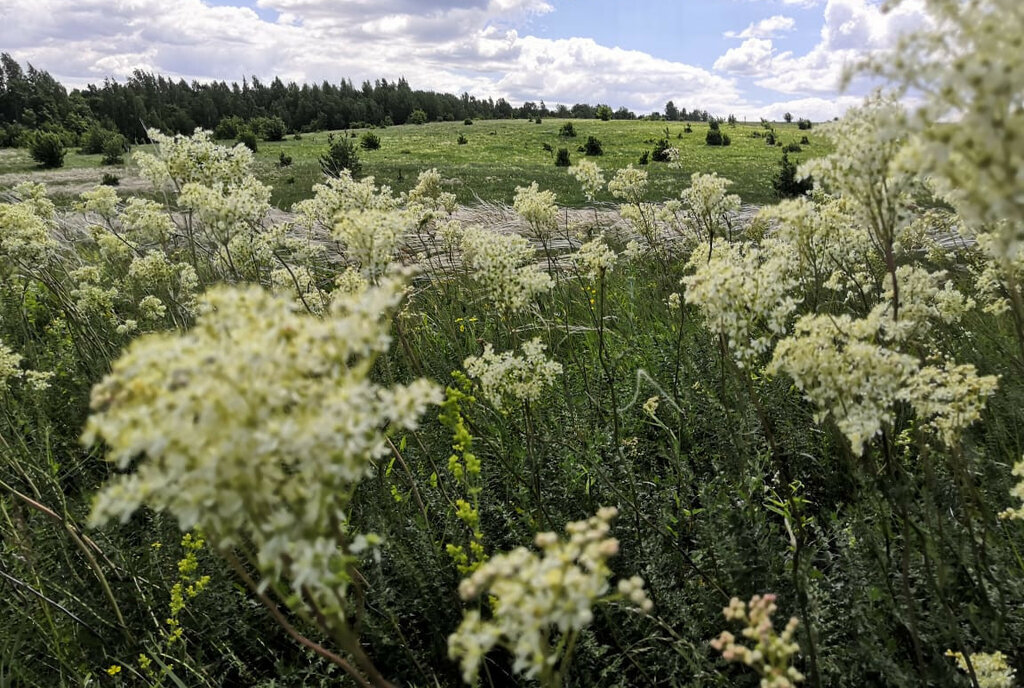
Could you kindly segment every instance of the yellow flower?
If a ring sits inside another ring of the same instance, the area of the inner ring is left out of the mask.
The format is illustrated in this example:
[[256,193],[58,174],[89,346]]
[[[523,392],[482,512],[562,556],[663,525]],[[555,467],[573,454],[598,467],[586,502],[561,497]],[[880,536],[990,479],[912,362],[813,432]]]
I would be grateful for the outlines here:
[[123,668],[119,665],[115,664],[110,666],[107,670],[108,675],[114,676],[120,673]]

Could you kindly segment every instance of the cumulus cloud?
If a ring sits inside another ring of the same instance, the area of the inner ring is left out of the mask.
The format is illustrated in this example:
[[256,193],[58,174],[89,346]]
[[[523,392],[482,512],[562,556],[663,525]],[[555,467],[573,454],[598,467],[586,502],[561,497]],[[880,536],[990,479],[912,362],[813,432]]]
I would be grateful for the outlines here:
[[725,37],[734,38],[748,39],[755,38],[770,38],[786,32],[792,31],[795,27],[796,22],[794,18],[781,15],[775,15],[751,24],[741,32],[729,31],[725,33]]

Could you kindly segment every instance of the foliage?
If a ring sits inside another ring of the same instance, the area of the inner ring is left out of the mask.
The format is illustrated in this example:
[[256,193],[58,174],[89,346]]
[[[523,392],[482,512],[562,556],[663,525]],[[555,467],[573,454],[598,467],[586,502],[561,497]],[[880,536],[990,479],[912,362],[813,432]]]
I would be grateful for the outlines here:
[[381,145],[380,137],[371,132],[364,132],[360,138],[360,147],[364,150],[376,150],[380,149]]
[[104,141],[102,164],[107,165],[112,165],[123,164],[124,160],[124,155],[127,149],[127,142],[123,136],[119,134],[112,134]]
[[407,123],[417,125],[422,125],[427,123],[428,119],[427,113],[422,110],[418,109],[413,111],[409,116]]
[[34,133],[29,139],[29,148],[32,159],[45,168],[58,168],[63,166],[67,151],[59,135],[55,133],[39,131]]
[[345,136],[330,142],[327,152],[320,156],[319,161],[322,172],[327,175],[337,177],[345,170],[349,171],[353,177],[359,177],[362,168],[355,145]]
[[569,167],[571,164],[569,149],[561,147],[556,151],[555,166],[558,167]]
[[583,150],[587,156],[600,156],[604,154],[603,148],[600,140],[594,136],[588,136],[587,140],[583,147]]
[[258,149],[258,141],[256,133],[252,129],[244,128],[239,131],[237,135],[237,142],[243,145],[251,151],[255,153]]
[[565,122],[561,127],[559,131],[559,136],[571,138],[576,137],[576,133],[575,128],[572,122]]
[[813,181],[798,175],[798,165],[789,158],[789,151],[785,150],[779,163],[779,167],[772,181],[773,187],[779,198],[790,198],[804,195],[812,189]]

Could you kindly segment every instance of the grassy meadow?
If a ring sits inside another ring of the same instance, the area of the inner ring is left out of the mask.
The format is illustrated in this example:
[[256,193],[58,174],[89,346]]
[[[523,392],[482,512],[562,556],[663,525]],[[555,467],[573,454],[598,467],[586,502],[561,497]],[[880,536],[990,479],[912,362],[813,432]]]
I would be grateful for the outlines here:
[[[646,199],[656,202],[677,196],[694,172],[717,173],[735,182],[731,188],[745,203],[760,205],[775,202],[771,181],[782,155],[781,146],[799,142],[805,134],[811,143],[790,157],[797,162],[829,153],[829,141],[816,130],[800,131],[795,124],[774,124],[780,146],[771,147],[754,135],[765,131],[760,124],[720,125],[733,142],[729,147],[706,146],[707,123],[691,123],[692,133],[685,133],[686,122],[572,120],[546,119],[540,125],[524,120],[489,120],[467,125],[460,121],[398,126],[371,130],[382,139],[380,150],[358,150],[364,173],[398,192],[411,189],[420,171],[436,167],[445,178],[454,180],[452,189],[461,204],[471,205],[478,202],[511,203],[516,187],[535,181],[543,188],[556,192],[559,205],[577,207],[586,204],[578,183],[553,163],[559,147],[568,148],[573,163],[587,157],[576,149],[594,135],[602,142],[603,156],[589,158],[611,173],[630,164],[637,166],[641,155],[669,132],[669,144],[681,152],[679,169],[652,162],[646,166],[650,180]],[[272,205],[284,209],[312,195],[312,186],[323,179],[317,158],[328,149],[328,132],[319,132],[277,142],[258,142],[256,177],[273,187]],[[145,191],[130,160],[126,166],[100,167],[100,155],[82,155],[71,149],[61,170],[44,171],[37,168],[24,149],[0,151],[0,190],[25,178],[45,181],[56,195],[73,196],[99,182],[106,171],[119,176],[124,192]],[[571,121],[578,135],[573,139],[558,136],[564,123]],[[606,191],[594,199],[600,203],[614,200]],[[282,153],[293,160],[286,168],[278,165]],[[357,144],[364,130],[351,130]],[[466,137],[467,144],[458,145],[459,135]]]

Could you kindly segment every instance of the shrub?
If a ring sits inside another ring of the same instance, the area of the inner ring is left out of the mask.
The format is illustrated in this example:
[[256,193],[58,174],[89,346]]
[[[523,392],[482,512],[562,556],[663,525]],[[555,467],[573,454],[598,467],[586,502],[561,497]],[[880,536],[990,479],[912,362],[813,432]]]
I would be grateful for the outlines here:
[[724,137],[720,130],[713,128],[706,133],[706,145],[713,146],[720,146],[724,145]]
[[805,145],[809,145],[810,143],[809,139],[807,136],[803,136],[800,141],[800,144]]
[[790,198],[805,195],[813,186],[812,179],[797,179],[797,165],[788,158],[788,153],[784,152],[778,170],[772,182],[776,195],[781,198]]
[[361,166],[356,148],[348,137],[343,137],[330,143],[328,151],[319,158],[320,166],[324,174],[333,177],[339,176],[343,170],[348,170],[354,178],[361,174]]
[[90,155],[103,153],[106,144],[108,140],[114,133],[100,126],[93,126],[83,133],[80,144],[80,153]]
[[637,163],[642,166],[648,164],[650,156],[650,151],[644,150],[641,155]]
[[542,118],[540,117],[538,117],[534,120],[535,124],[541,124],[542,122]]
[[380,149],[381,145],[380,137],[370,132],[364,132],[360,139],[360,147],[364,150],[376,150]]
[[469,126],[473,125],[473,120],[469,118],[466,118],[464,121],[464,125]]
[[282,168],[292,165],[293,161],[292,157],[287,155],[282,151],[279,156],[278,166]]
[[731,139],[729,135],[727,134],[723,134],[722,137],[722,146],[730,146],[731,144]]
[[395,125],[393,119],[390,115],[386,115],[380,126],[384,128],[390,127]]
[[58,168],[63,166],[65,156],[67,151],[59,135],[52,132],[39,132],[33,134],[29,143],[30,156],[44,168]]
[[720,127],[719,121],[715,119],[713,119],[709,121],[709,126],[711,131],[719,131]]
[[684,129],[684,133],[692,133],[692,128],[690,124],[687,124]]
[[258,142],[256,134],[250,129],[244,129],[239,131],[237,137],[237,142],[243,144],[252,151],[256,152],[258,148]]
[[553,150],[552,146],[548,143],[543,143],[542,146],[544,151],[549,152],[553,152]]
[[457,140],[458,145],[466,145],[468,142],[468,140],[464,135],[460,134]]
[[302,134],[297,132],[292,136],[292,140],[297,141],[302,140]]
[[609,121],[614,114],[610,106],[606,105],[599,105],[596,110],[596,117],[603,121]]
[[229,140],[238,138],[239,134],[245,127],[245,122],[239,116],[229,116],[221,119],[214,129],[214,138],[218,140]]
[[584,151],[587,156],[599,156],[603,155],[603,148],[600,140],[593,136],[589,136],[584,147]]
[[279,117],[270,117],[268,118],[260,118],[253,123],[254,130],[266,141],[282,141],[287,131],[287,127],[284,121]]
[[801,130],[810,130],[813,126],[811,121],[807,119],[799,119],[798,122],[798,128]]
[[127,148],[127,141],[124,136],[118,133],[111,133],[104,143],[102,165],[114,165],[123,164],[124,160],[123,156]]
[[769,132],[765,137],[766,145],[771,146],[776,146],[776,138],[773,132]]
[[731,114],[730,113],[727,120],[729,125],[734,126],[736,126],[737,122],[737,119],[735,115]]
[[670,162],[668,151],[670,147],[668,139],[661,139],[655,143],[651,158],[655,162]]
[[569,149],[563,147],[558,149],[555,161],[555,166],[560,167],[568,167],[571,165]]
[[428,117],[425,111],[421,109],[415,109],[410,115],[406,123],[417,125],[422,125],[428,123]]
[[574,126],[571,122],[567,122],[562,125],[559,132],[559,136],[564,137],[576,137],[577,135]]
[[795,143],[791,143],[783,147],[784,153],[799,153],[803,151],[800,145]]
[[27,133],[23,125],[16,123],[9,123],[0,127],[0,148],[17,147],[25,145]]
[[119,177],[113,174],[109,173],[104,173],[100,181],[100,185],[107,186],[119,186],[120,181]]

